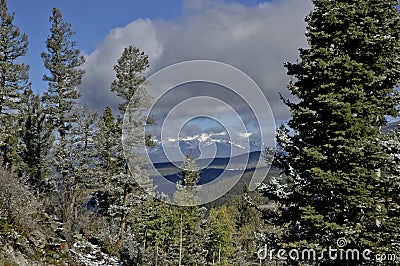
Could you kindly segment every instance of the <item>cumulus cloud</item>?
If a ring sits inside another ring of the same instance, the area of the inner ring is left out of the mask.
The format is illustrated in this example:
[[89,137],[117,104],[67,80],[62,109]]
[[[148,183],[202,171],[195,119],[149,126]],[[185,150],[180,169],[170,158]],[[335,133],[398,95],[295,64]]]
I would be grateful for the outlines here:
[[130,45],[134,45],[147,53],[151,61],[155,58],[159,57],[163,49],[162,44],[158,42],[157,37],[156,28],[153,21],[146,19],[137,19],[124,27],[112,29],[101,45],[92,53],[86,56],[86,61],[84,67],[86,72],[80,89],[82,93],[82,101],[91,107],[100,109],[104,109],[105,106],[109,105],[115,108],[118,104],[118,98],[110,90],[111,83],[115,78],[115,73],[113,69],[121,55],[124,48]]
[[[81,89],[83,96],[83,102],[94,108],[102,109],[107,105],[117,106],[118,100],[110,91],[110,85],[114,77],[113,67],[122,53],[123,48],[129,45],[135,45],[149,55],[150,64],[149,75],[172,64],[188,60],[205,59],[219,61],[232,65],[243,71],[256,81],[269,101],[276,121],[285,121],[289,116],[289,111],[279,98],[279,93],[286,97],[291,97],[286,87],[288,79],[282,62],[295,61],[298,57],[298,48],[307,46],[306,42],[304,17],[311,11],[311,0],[276,0],[259,4],[253,7],[248,7],[238,4],[221,3],[214,4],[210,1],[204,0],[184,0],[183,5],[183,10],[196,10],[172,21],[143,19],[136,19],[124,27],[111,30],[102,43],[94,52],[88,55],[85,65],[86,72]],[[255,116],[243,114],[248,120],[252,120]],[[169,108],[168,104],[164,104],[165,108]]]

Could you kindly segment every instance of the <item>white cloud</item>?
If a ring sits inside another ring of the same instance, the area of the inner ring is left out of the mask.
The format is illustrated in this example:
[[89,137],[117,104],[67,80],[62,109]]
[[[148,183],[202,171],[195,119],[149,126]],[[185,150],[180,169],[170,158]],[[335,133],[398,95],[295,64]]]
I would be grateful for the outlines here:
[[[173,21],[140,19],[135,20],[124,27],[113,29],[98,48],[92,53],[87,56],[87,61],[85,65],[86,73],[81,90],[83,94],[83,101],[90,106],[102,109],[107,105],[117,106],[117,99],[110,91],[110,85],[114,77],[113,65],[115,65],[124,47],[133,44],[149,55],[150,65],[149,74],[175,63],[188,60],[205,59],[220,61],[234,66],[243,71],[255,80],[262,89],[272,108],[276,120],[286,120],[289,116],[288,110],[279,98],[279,93],[289,97],[286,87],[289,79],[283,66],[284,61],[295,61],[298,57],[298,48],[306,46],[304,18],[311,9],[311,0],[275,0],[271,2],[262,3],[254,7],[248,7],[237,4],[225,4],[218,2],[217,6],[206,0],[192,0],[183,2],[183,9],[194,9],[199,11],[192,14],[186,15]],[[253,118],[248,115],[249,121]]]
[[145,51],[149,56],[149,60],[159,57],[162,52],[163,46],[157,41],[156,30],[154,26],[154,22],[148,19],[138,19],[121,28],[112,29],[103,42],[94,52],[86,56],[86,61],[84,67],[86,71],[81,88],[83,95],[82,101],[92,107],[104,109],[105,106],[110,105],[114,107],[118,104],[118,99],[110,90],[110,85],[115,78],[115,74],[113,67],[121,55],[124,48],[130,45],[134,45]]

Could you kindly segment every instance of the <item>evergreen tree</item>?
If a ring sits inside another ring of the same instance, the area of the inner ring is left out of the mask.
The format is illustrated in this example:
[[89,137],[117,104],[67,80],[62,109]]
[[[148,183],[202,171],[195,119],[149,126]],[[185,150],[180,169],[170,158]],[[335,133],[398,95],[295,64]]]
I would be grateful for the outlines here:
[[84,60],[76,46],[75,42],[70,40],[75,33],[71,30],[71,25],[64,21],[61,11],[54,7],[49,20],[51,24],[50,33],[46,41],[47,52],[42,53],[44,64],[49,73],[44,75],[43,80],[48,82],[48,88],[43,96],[44,110],[56,133],[56,138],[53,157],[56,163],[56,175],[55,180],[61,179],[60,190],[60,214],[63,221],[67,223],[67,227],[71,226],[71,203],[70,190],[70,177],[66,137],[74,121],[73,110],[73,106],[79,97],[79,93],[77,87],[81,82],[84,72],[81,68]]
[[121,131],[120,122],[117,121],[113,114],[110,106],[107,106],[104,111],[103,115],[100,120],[99,125],[99,129],[98,133],[95,138],[96,146],[98,150],[98,167],[102,168],[103,173],[100,177],[102,182],[104,182],[106,177],[105,173],[114,174],[118,171],[118,167],[121,168],[123,164],[123,158],[121,142]]
[[[109,252],[119,256],[127,264],[133,263],[133,261],[140,261],[146,249],[146,225],[148,218],[148,210],[153,207],[149,195],[139,187],[137,183],[138,175],[145,176],[145,171],[141,169],[139,165],[128,168],[123,151],[121,139],[122,133],[121,128],[122,122],[119,117],[115,118],[110,107],[106,107],[103,115],[100,120],[98,133],[95,137],[95,147],[97,151],[96,170],[98,178],[95,195],[97,213],[104,222],[106,227],[103,234],[98,236],[101,241],[110,243],[109,248]],[[149,183],[149,191],[152,187]]]
[[[126,131],[131,132],[130,135],[135,136],[127,140],[129,145],[138,143],[142,146],[142,142],[149,147],[154,145],[151,134],[147,133],[143,136],[142,130],[144,125],[153,125],[155,122],[153,118],[143,116],[143,111],[150,107],[150,98],[145,89],[146,77],[144,75],[149,66],[148,56],[143,52],[140,51],[137,47],[130,45],[123,50],[122,54],[114,68],[116,74],[116,78],[111,85],[111,91],[115,92],[120,97],[122,102],[119,106],[120,113],[126,116],[125,117]],[[131,152],[135,153],[136,146]]]
[[104,111],[102,116],[100,118],[98,126],[98,132],[94,138],[95,147],[97,151],[96,170],[98,178],[97,184],[99,184],[98,191],[95,192],[95,195],[97,212],[107,216],[111,202],[111,198],[109,184],[110,175],[111,177],[125,170],[124,164],[123,151],[120,139],[121,139],[121,123],[113,115],[111,107],[107,106]]
[[178,205],[183,206],[190,206],[197,205],[199,201],[197,197],[196,188],[198,182],[200,178],[200,172],[199,167],[196,162],[196,161],[191,154],[186,155],[181,167],[182,170],[180,174],[181,180],[177,185],[177,191],[175,192],[173,201]]
[[208,221],[208,232],[209,236],[208,247],[208,261],[212,261],[212,265],[232,265],[232,256],[234,252],[233,242],[233,238],[235,227],[235,208],[228,206],[224,205],[218,208],[213,208],[211,209]]
[[232,205],[235,209],[236,214],[235,221],[236,221],[234,234],[235,252],[233,256],[234,265],[253,265],[258,262],[257,251],[265,244],[256,236],[265,234],[265,232],[273,231],[273,228],[269,228],[264,224],[262,208],[265,204],[265,198],[257,191],[249,192],[246,184],[243,189],[243,195],[233,199]]
[[23,148],[21,152],[21,156],[24,164],[24,172],[28,177],[28,181],[30,185],[41,192],[48,191],[50,187],[48,182],[46,182],[49,173],[50,165],[49,151],[50,151],[52,140],[50,126],[47,121],[41,104],[41,100],[39,95],[34,95],[32,91],[28,90],[22,97],[23,107],[19,116],[19,124],[22,125],[21,140]]
[[142,86],[145,80],[144,72],[148,67],[148,61],[147,56],[137,48],[133,46],[125,48],[118,62],[114,67],[116,74],[116,78],[111,85],[111,90],[121,98],[122,102],[119,108],[124,117],[123,126],[121,118],[116,121],[124,132],[120,148],[124,143],[123,171],[120,171],[109,179],[110,191],[115,197],[110,206],[110,210],[113,216],[119,218],[119,242],[121,249],[124,245],[124,238],[130,239],[127,234],[127,229],[143,211],[143,207],[149,198],[149,193],[153,192],[153,185],[146,172],[142,168],[144,161],[138,152],[140,147],[144,145],[146,140],[143,129],[146,124],[148,119],[143,115],[143,111],[149,106],[150,99],[144,87]]
[[1,0],[0,3],[0,89],[0,155],[4,164],[11,164],[17,167],[21,160],[19,152],[19,135],[18,114],[21,107],[21,96],[25,91],[29,89],[30,85],[28,81],[28,66],[20,62],[22,57],[26,54],[28,47],[27,35],[21,33],[18,27],[13,24],[14,14],[9,14],[6,0]]
[[181,176],[182,182],[181,184],[189,188],[195,188],[200,178],[200,174],[199,167],[196,162],[195,158],[190,154],[189,154],[185,156],[185,159],[181,167],[182,171]]
[[178,265],[195,265],[196,261],[198,262],[205,261],[204,242],[203,236],[205,235],[205,231],[201,223],[204,215],[199,207],[197,206],[199,201],[196,194],[196,187],[200,177],[200,171],[196,161],[191,154],[187,154],[183,163],[182,163],[180,176],[182,180],[177,185],[177,189],[173,197],[173,203],[176,204],[175,209],[175,238],[174,236],[175,250],[179,250],[178,257]]
[[[281,128],[278,132],[278,141],[283,150],[277,157],[288,178],[289,185],[280,184],[281,189],[267,192],[268,196],[277,198],[281,210],[280,223],[287,226],[288,231],[283,238],[283,243],[297,247],[324,247],[335,246],[338,238],[343,237],[349,242],[348,247],[369,248],[375,251],[397,249],[390,243],[398,242],[399,230],[392,230],[393,223],[398,225],[396,216],[385,215],[382,210],[392,205],[386,200],[388,190],[398,189],[398,180],[393,179],[389,182],[381,182],[387,155],[376,140],[380,138],[380,129],[385,123],[385,115],[398,115],[396,107],[400,100],[394,88],[400,81],[400,19],[397,7],[398,2],[393,0],[334,1],[324,0],[313,0],[314,8],[306,20],[308,24],[307,33],[309,48],[300,50],[301,61],[293,64],[287,62],[288,74],[295,76],[295,81],[289,84],[290,91],[300,99],[298,103],[286,102],[292,111],[292,118],[288,124],[291,130]],[[384,218],[380,224],[376,222],[383,214]]]
[[61,11],[54,7],[50,19],[51,27],[49,36],[46,41],[47,52],[42,53],[45,67],[48,69],[49,73],[44,75],[43,80],[48,83],[48,88],[43,97],[43,101],[45,105],[45,109],[49,119],[53,122],[53,126],[60,136],[61,142],[67,132],[71,116],[72,107],[80,95],[77,88],[81,83],[84,71],[81,67],[84,62],[84,57],[80,55],[80,51],[76,47],[76,43],[70,39],[75,35],[71,29],[71,25],[64,21]]
[[98,128],[98,117],[97,113],[92,111],[87,107],[74,108],[73,113],[75,117],[75,122],[71,123],[70,128],[66,137],[66,144],[67,152],[65,161],[68,169],[68,178],[69,186],[65,204],[66,209],[62,211],[69,215],[69,220],[72,221],[73,227],[77,231],[81,230],[85,223],[84,219],[87,215],[87,204],[90,200],[91,192],[96,188],[98,180],[94,166],[97,159],[97,151],[94,146],[94,138],[97,134]]
[[123,153],[121,141],[121,122],[113,115],[111,107],[107,106],[99,120],[97,133],[94,137],[94,146],[96,150],[95,170],[97,178],[94,188],[92,204],[95,211],[91,220],[96,220],[95,226],[92,230],[91,237],[98,239],[109,253],[117,255],[120,249],[115,245],[120,237],[119,227],[120,219],[118,215],[111,212],[111,206],[115,201],[119,202],[118,195],[115,191],[115,185],[109,180],[114,176],[125,171]]

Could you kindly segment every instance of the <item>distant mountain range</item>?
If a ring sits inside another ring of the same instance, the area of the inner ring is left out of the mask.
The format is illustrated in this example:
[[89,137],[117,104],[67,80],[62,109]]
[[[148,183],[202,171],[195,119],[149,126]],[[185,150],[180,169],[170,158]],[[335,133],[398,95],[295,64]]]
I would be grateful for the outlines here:
[[[262,151],[255,151],[248,154],[243,154],[236,156],[230,157],[216,158],[212,159],[210,164],[210,159],[203,159],[197,160],[197,164],[200,166],[207,164],[207,168],[221,168],[225,169],[228,165],[230,160],[233,168],[229,170],[242,170],[243,168],[238,166],[241,165],[246,164],[245,169],[254,169],[257,165],[259,159],[262,155]],[[164,162],[152,163],[156,169],[169,168],[176,167],[182,165],[182,160],[177,162]]]
[[179,152],[185,155],[190,153],[194,158],[199,159],[201,166],[202,159],[217,158],[227,158],[263,150],[263,146],[257,133],[236,133],[235,136],[229,136],[224,132],[219,133],[206,133],[177,139],[169,138],[162,141],[156,138],[154,139],[155,147],[148,148],[148,153],[153,163],[158,163],[174,161],[181,161],[182,157]]
[[[200,185],[206,184],[218,178],[224,171],[224,178],[229,178],[233,177],[254,171],[260,158],[263,154],[259,150],[248,154],[242,154],[234,157],[218,158],[214,158],[210,163],[208,159],[201,159],[196,162],[200,165],[207,164],[207,167],[200,169],[200,179],[198,183]],[[179,168],[182,162],[162,162],[153,164],[159,173],[166,179],[174,184],[181,181],[181,169]],[[175,185],[166,185],[165,180],[161,179],[158,177],[154,177],[154,184],[159,185],[164,184],[164,186],[170,186],[171,194],[175,189]],[[266,167],[266,174],[268,173],[268,169]]]
[[[251,165],[258,160],[260,153],[265,148],[261,141],[258,133],[235,133],[231,137],[225,132],[217,133],[204,133],[196,135],[176,138],[169,138],[161,140],[157,137],[153,139],[155,146],[147,149],[148,155],[157,168],[167,166],[180,165],[183,159],[182,155],[190,154],[197,159],[198,164],[202,168],[208,165],[219,166],[226,166],[230,158],[235,162],[243,162],[243,158],[249,154],[251,158],[248,163]],[[397,129],[400,125],[400,121],[389,123],[380,130],[384,133]]]

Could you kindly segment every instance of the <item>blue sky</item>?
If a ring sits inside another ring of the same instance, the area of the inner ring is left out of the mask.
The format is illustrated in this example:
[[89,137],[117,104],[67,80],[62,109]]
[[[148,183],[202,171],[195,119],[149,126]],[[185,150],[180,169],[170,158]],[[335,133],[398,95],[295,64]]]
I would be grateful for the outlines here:
[[31,66],[31,77],[34,89],[42,89],[37,87],[43,74],[42,61],[40,53],[46,49],[44,43],[49,32],[49,18],[52,8],[56,7],[61,10],[66,21],[72,24],[72,27],[76,32],[75,38],[78,44],[78,48],[87,53],[90,53],[97,47],[112,28],[124,26],[133,20],[139,17],[158,18],[173,19],[181,14],[181,0],[155,1],[141,1],[119,0],[117,5],[115,1],[77,0],[39,0],[35,1],[25,0],[9,0],[8,4],[10,12],[15,12],[15,23],[21,30],[27,34],[30,42],[28,55],[26,56],[26,60]]

